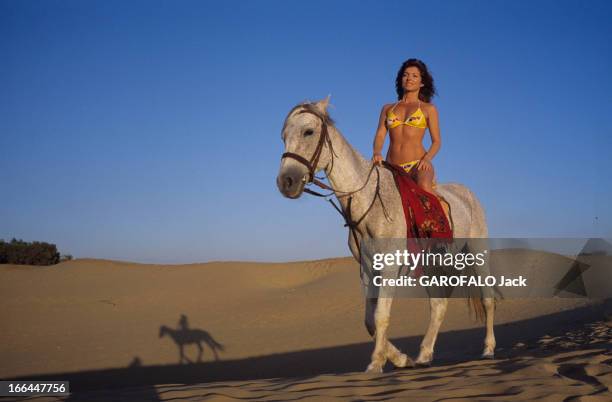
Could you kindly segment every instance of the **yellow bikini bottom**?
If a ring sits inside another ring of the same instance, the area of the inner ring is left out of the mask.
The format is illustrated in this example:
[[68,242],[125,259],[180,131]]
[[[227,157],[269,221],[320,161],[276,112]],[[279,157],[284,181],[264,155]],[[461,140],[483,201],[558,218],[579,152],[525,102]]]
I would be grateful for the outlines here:
[[420,161],[420,159],[418,159],[413,161],[401,163],[398,165],[407,173],[409,173],[412,168],[417,165]]
[[[419,159],[408,162],[400,163],[399,166],[407,173],[408,173],[416,166],[417,166],[420,161],[420,159]],[[432,188],[435,190],[436,186],[435,175],[432,181]]]

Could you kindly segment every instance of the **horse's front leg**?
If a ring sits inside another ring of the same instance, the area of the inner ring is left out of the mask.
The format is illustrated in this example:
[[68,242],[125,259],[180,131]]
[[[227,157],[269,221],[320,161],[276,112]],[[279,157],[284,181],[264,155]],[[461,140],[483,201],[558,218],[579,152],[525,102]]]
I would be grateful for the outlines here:
[[375,346],[373,354],[372,352],[371,362],[367,367],[366,372],[381,373],[387,360],[387,330],[389,325],[392,300],[392,298],[387,297],[378,299],[374,316],[375,326]]
[[415,364],[424,365],[430,365],[433,358],[434,347],[437,336],[447,308],[448,299],[444,298],[430,298],[430,320],[428,328],[420,347],[420,352]]
[[184,351],[184,345],[181,343],[179,343],[179,349],[180,357],[179,364],[180,364],[184,363],[183,362],[184,359],[186,363],[190,363],[189,359],[185,356]]
[[195,342],[197,347],[198,347],[198,353],[197,362],[201,362],[202,361],[203,349],[203,348],[200,342],[198,341],[199,342]]
[[[354,238],[349,234],[349,246],[355,258],[361,265],[361,275],[362,283],[365,287],[366,296],[365,303],[365,324],[369,334],[375,338],[375,349],[372,355],[372,359],[366,371],[369,372],[382,372],[382,369],[388,358],[396,367],[414,367],[413,361],[394,346],[387,338],[387,330],[389,325],[392,299],[394,293],[392,289],[386,289],[382,290],[386,297],[378,297],[382,293],[380,288],[375,291],[376,296],[371,298],[370,291],[374,291],[372,282],[374,277],[372,270],[364,269],[364,267],[372,267],[372,261],[362,261],[360,251]],[[363,257],[368,258],[367,253]],[[384,274],[390,275],[388,271]],[[395,270],[390,273],[397,273]]]
[[[397,367],[401,368],[406,367],[414,367],[414,363],[412,359],[398,349],[387,339],[386,342],[386,358],[390,361]],[[365,315],[365,324],[368,331],[371,336],[375,338],[376,330],[375,315],[378,298],[366,298]]]
[[371,361],[365,372],[382,373],[384,366],[388,358],[396,367],[413,367],[414,363],[408,356],[397,349],[387,338],[387,331],[389,326],[392,301],[392,297],[384,297],[377,300],[374,316],[375,330],[375,347],[371,357]]

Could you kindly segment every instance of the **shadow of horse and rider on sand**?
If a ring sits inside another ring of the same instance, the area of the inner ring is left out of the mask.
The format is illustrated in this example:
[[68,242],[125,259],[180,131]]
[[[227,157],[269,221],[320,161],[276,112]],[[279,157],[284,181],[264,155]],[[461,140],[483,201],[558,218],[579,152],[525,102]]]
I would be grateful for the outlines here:
[[[215,361],[219,360],[218,351],[224,351],[224,346],[217,341],[205,330],[189,327],[188,319],[186,315],[182,314],[179,321],[176,329],[164,325],[160,326],[159,337],[161,338],[166,335],[172,339],[179,349],[179,364],[201,363],[204,350],[203,344],[212,351]],[[195,360],[190,359],[185,353],[185,347],[194,343],[198,350],[197,356]]]

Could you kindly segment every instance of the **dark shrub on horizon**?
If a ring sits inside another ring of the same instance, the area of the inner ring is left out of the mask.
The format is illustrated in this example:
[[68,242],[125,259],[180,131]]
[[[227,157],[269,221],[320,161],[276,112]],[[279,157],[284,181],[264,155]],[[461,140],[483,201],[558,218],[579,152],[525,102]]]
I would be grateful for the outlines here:
[[40,266],[57,264],[60,260],[60,254],[57,250],[56,245],[43,242],[26,242],[13,238],[10,242],[6,242],[0,239],[0,264],[36,265]]

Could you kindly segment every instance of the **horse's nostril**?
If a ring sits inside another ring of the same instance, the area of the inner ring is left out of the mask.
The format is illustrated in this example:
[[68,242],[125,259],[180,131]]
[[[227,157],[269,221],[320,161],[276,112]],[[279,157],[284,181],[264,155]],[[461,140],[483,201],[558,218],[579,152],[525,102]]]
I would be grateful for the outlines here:
[[291,188],[291,187],[293,183],[293,179],[291,177],[287,176],[285,178],[285,188]]

